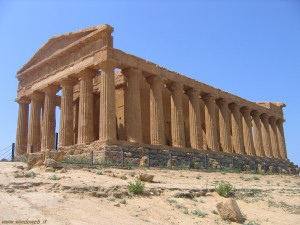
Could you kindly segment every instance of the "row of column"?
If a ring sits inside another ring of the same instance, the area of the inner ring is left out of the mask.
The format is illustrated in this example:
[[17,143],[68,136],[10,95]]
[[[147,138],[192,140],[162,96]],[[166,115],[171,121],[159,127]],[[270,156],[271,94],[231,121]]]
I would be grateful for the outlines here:
[[[39,92],[34,93],[28,97],[18,101],[19,107],[16,141],[17,154],[21,155],[31,151],[31,146],[34,146],[34,152],[42,150],[53,149],[55,142],[55,118],[56,94],[60,87],[58,86],[49,85],[48,87]],[[102,65],[100,92],[100,109],[99,134],[100,140],[116,140],[115,102],[115,91],[114,68],[110,63],[103,63]],[[79,80],[80,92],[78,128],[78,143],[89,143],[93,141],[93,79],[99,72],[94,70],[86,69],[79,74]],[[73,88],[77,81],[70,79],[63,79],[60,84],[62,89],[61,104],[60,127],[60,146],[74,145],[73,126]],[[28,113],[30,101],[31,103],[30,107],[29,124],[28,121]]]
[[[205,131],[207,147],[210,150],[241,154],[253,155],[287,159],[283,129],[283,120],[277,120],[273,117],[269,117],[265,114],[260,115],[258,111],[252,111],[246,107],[242,107],[234,103],[229,103],[224,99],[216,99],[211,95],[207,94],[203,95],[196,89],[190,89],[184,92],[189,96],[189,123],[191,147],[195,149],[204,149],[204,139],[201,125],[200,104],[200,96],[205,105]],[[35,147],[35,151],[50,149],[54,147],[55,135],[55,99],[59,86],[49,86],[43,90],[44,94],[38,93],[32,94],[29,99],[23,99],[19,101],[19,109],[16,145],[20,153],[29,152],[32,145]],[[114,66],[108,62],[101,65],[100,100],[99,139],[104,141],[116,139]],[[142,143],[142,126],[140,96],[140,80],[143,76],[140,70],[130,68],[122,71],[127,78],[126,112],[127,130],[128,141]],[[78,127],[78,143],[89,143],[93,141],[93,78],[99,73],[94,70],[86,69],[80,73],[79,79],[80,93]],[[150,84],[150,137],[152,145],[165,145],[165,140],[163,103],[163,94],[164,82],[157,76],[149,76],[146,81]],[[60,146],[74,145],[73,126],[73,86],[78,82],[71,79],[63,79],[61,83],[62,92],[61,101],[60,132]],[[186,147],[182,101],[184,85],[174,82],[167,85],[171,92],[171,126],[172,146],[181,148]],[[28,123],[28,105],[31,100],[29,126]],[[219,109],[219,115],[216,114],[216,104]],[[220,129],[217,129],[217,116]],[[43,107],[43,114],[41,120],[41,111]],[[40,122],[42,120],[42,130]],[[252,127],[251,118],[253,122]]]
[[[259,112],[251,110],[246,107],[242,107],[235,103],[229,103],[224,99],[215,99],[212,95],[206,94],[201,96],[205,106],[205,124],[207,148],[211,150],[233,153],[274,158],[287,158],[283,129],[283,119],[276,120],[274,117],[269,117],[265,114],[260,115]],[[137,70],[130,69],[121,71],[127,78],[128,83],[126,100],[127,106],[126,116],[128,141],[135,142],[142,142],[142,128],[140,97],[140,79],[142,76],[142,72]],[[151,76],[146,79],[150,85],[150,136],[151,144],[156,145],[164,145],[165,141],[163,104],[162,91],[164,87],[164,82],[157,76]],[[183,85],[179,83],[174,82],[167,85],[171,93],[171,126],[172,146],[182,148],[186,146],[182,103]],[[201,124],[200,107],[200,92],[194,89],[190,89],[184,92],[189,96],[189,126],[191,147],[195,149],[203,149],[203,137]],[[219,124],[220,130],[218,141],[217,116],[219,117]],[[219,109],[219,115],[216,115],[216,104]]]

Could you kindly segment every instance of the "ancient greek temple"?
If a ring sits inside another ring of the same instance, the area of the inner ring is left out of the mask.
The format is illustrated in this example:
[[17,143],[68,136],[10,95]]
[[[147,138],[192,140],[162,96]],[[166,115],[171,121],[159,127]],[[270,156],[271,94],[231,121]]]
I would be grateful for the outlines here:
[[[112,27],[108,25],[100,25],[78,31],[64,34],[50,38],[17,73],[17,78],[19,82],[16,101],[19,105],[16,141],[17,155],[54,149],[56,130],[59,134],[59,148],[63,150],[67,147],[88,145],[101,146],[106,145],[147,146],[154,149],[175,149],[180,152],[188,150],[217,152],[221,154],[247,155],[255,157],[263,157],[286,160],[287,156],[283,126],[284,119],[282,110],[285,104],[280,102],[253,102],[197,81],[120,50],[113,47]],[[60,126],[56,127],[56,112],[60,112]]]

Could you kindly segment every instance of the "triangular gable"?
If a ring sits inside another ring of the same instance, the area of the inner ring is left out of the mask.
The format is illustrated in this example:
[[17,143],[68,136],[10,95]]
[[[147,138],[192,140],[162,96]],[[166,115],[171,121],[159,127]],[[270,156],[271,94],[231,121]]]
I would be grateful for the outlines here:
[[34,55],[18,72],[19,73],[23,72],[24,71],[32,66],[45,59],[56,53],[58,51],[64,48],[78,40],[90,34],[95,31],[100,27],[98,26],[94,26],[96,27],[93,27],[82,30],[55,36],[49,39]]

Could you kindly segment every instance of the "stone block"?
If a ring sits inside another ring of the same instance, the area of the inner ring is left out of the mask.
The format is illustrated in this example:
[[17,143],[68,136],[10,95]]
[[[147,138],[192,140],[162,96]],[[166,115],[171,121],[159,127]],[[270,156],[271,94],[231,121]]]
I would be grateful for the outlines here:
[[228,199],[225,201],[217,204],[217,207],[219,214],[223,220],[231,221],[240,223],[244,221],[244,218],[235,200],[233,199]]
[[43,165],[44,160],[45,158],[45,154],[42,152],[38,152],[36,153],[32,153],[28,155],[28,165],[31,166],[38,166]]

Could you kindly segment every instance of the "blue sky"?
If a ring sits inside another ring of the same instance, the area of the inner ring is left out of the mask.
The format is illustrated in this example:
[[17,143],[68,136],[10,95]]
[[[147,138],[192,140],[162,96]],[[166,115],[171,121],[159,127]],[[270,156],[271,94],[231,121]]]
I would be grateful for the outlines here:
[[114,29],[114,47],[138,56],[213,86],[237,95],[252,101],[282,101],[288,105],[284,110],[286,121],[284,125],[289,159],[299,165],[300,161],[299,132],[300,126],[300,102],[299,98],[300,80],[300,1],[283,0],[221,1],[214,0],[156,1],[60,1],[56,0],[48,1],[28,1],[0,0],[0,48],[1,76],[0,89],[1,93],[0,108],[0,150],[14,142],[15,137],[18,105],[14,102],[16,96],[17,84],[16,73],[47,40],[52,36],[104,23],[112,25]]

